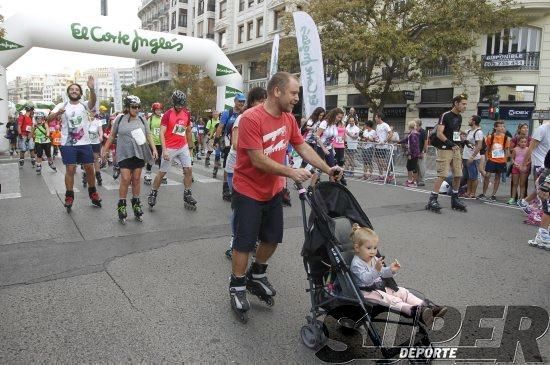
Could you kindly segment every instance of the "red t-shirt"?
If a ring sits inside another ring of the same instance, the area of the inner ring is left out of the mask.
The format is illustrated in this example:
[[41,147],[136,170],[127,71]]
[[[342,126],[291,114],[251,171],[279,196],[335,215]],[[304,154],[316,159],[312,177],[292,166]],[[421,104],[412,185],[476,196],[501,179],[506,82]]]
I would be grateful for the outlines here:
[[276,162],[284,164],[287,147],[289,143],[295,146],[304,143],[293,114],[284,112],[279,118],[269,115],[262,104],[246,111],[241,117],[238,132],[237,161],[234,170],[233,185],[237,192],[258,201],[269,201],[282,190],[285,184],[285,178],[263,172],[253,166],[246,150],[263,150],[264,154]]
[[191,126],[190,112],[184,108],[178,113],[172,108],[165,112],[161,120],[161,126],[165,126],[167,128],[165,134],[165,142],[166,148],[175,149],[181,149],[187,145],[186,134],[186,129]]
[[33,122],[31,117],[28,116],[24,114],[23,114],[19,116],[18,120],[18,124],[20,127],[21,131],[21,135],[25,137],[32,133]]

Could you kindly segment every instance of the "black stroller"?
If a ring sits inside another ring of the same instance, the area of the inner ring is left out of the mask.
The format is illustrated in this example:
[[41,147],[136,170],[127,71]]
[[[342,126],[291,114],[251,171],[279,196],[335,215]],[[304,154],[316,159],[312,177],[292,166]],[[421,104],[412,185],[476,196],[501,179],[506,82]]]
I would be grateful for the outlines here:
[[[353,222],[363,227],[373,228],[370,221],[357,201],[348,189],[340,184],[329,182],[321,182],[308,191],[298,186],[304,223],[305,240],[302,250],[303,259],[308,281],[312,307],[306,319],[308,324],[303,326],[300,333],[302,341],[309,349],[320,349],[317,355],[324,351],[325,361],[332,362],[346,362],[355,359],[390,359],[398,354],[401,346],[406,347],[411,346],[429,348],[431,345],[426,328],[418,323],[417,319],[394,315],[400,319],[396,322],[389,319],[390,308],[366,301],[352,278],[349,267],[354,254],[353,245],[349,238]],[[405,336],[401,336],[402,342],[395,338],[392,347],[383,346],[381,334],[390,322],[400,327],[402,333],[409,333]],[[348,351],[335,351],[325,346],[329,338],[346,343]],[[397,290],[397,285],[393,278],[384,279],[385,286]],[[362,336],[358,331],[362,326],[368,335],[364,345]],[[356,348],[350,351],[350,336],[355,337]],[[308,223],[306,218],[306,203],[310,204],[311,210]],[[414,363],[429,363],[428,359],[416,359]],[[421,294],[415,291],[413,292],[425,300]],[[323,315],[324,321],[319,320]]]

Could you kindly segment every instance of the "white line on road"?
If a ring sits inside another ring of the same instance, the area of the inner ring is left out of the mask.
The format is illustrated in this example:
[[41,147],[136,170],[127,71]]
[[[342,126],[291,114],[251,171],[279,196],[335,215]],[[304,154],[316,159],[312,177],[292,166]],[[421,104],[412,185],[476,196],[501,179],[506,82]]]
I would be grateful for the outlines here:
[[2,189],[0,195],[0,199],[9,199],[22,197],[21,196],[19,167],[18,163],[8,163],[4,164],[0,164],[0,184],[2,185]]

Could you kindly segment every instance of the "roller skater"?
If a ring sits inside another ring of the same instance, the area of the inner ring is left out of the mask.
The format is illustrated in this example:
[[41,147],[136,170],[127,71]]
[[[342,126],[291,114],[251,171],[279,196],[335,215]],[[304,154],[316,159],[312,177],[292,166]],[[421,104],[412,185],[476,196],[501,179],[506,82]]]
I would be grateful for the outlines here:
[[205,134],[206,139],[205,143],[207,150],[205,160],[205,167],[209,167],[211,165],[210,158],[211,155],[214,150],[214,141],[215,133],[219,124],[219,112],[213,110],[212,118],[207,121],[205,129],[206,129]]
[[441,213],[441,207],[439,204],[438,199],[438,195],[432,193],[429,200],[428,204],[425,207],[426,210],[429,210],[437,213]]
[[149,210],[152,211],[154,206],[156,205],[156,200],[158,192],[157,190],[151,190],[151,191],[148,196],[148,200]]
[[158,157],[156,149],[148,126],[144,119],[138,114],[141,107],[141,101],[137,96],[129,95],[124,98],[124,114],[120,116],[114,121],[110,135],[102,150],[102,155],[104,159],[116,138],[117,143],[116,148],[116,155],[120,171],[119,202],[117,208],[119,216],[119,220],[124,223],[127,216],[126,200],[130,184],[132,188],[131,208],[134,212],[135,218],[140,221],[143,214],[140,201],[141,179],[142,170],[145,165],[145,161],[151,161]]
[[465,205],[459,200],[458,193],[454,193],[454,191],[451,196],[451,208],[454,210],[465,212],[467,212],[467,210],[466,205]]
[[462,118],[461,114],[465,111],[467,104],[467,99],[466,95],[462,94],[453,98],[451,110],[442,114],[438,124],[432,133],[429,138],[430,143],[437,149],[437,168],[438,178],[435,180],[433,189],[428,203],[425,209],[439,213],[441,208],[437,201],[438,193],[444,180],[447,178],[451,166],[453,178],[452,185],[452,196],[451,205],[452,209],[466,212],[466,206],[458,200],[458,192],[462,175],[462,157],[459,145],[463,143],[460,137],[460,130],[462,122]]
[[35,148],[33,136],[33,128],[34,106],[32,103],[29,103],[24,106],[25,113],[19,116],[17,122],[17,130],[19,149],[20,157],[19,164],[21,169],[24,166],[25,152],[29,151],[31,157],[31,161],[33,168],[35,165],[35,155],[34,148]]
[[[164,114],[161,121],[160,139],[162,148],[162,157],[159,172],[154,179],[149,197],[154,195],[155,201],[162,181],[164,184],[165,175],[170,170],[173,162],[182,167],[184,189],[184,208],[191,210],[196,210],[196,200],[191,196],[192,176],[191,152],[193,147],[191,128],[191,117],[190,113],[186,107],[187,97],[181,90],[175,90],[172,95],[172,101],[173,107],[167,110]],[[148,200],[150,207],[155,205]]]
[[[312,165],[338,180],[343,172],[339,166],[329,167],[302,138],[292,110],[299,98],[299,81],[292,75],[285,72],[278,72],[269,80],[267,88],[267,98],[264,104],[248,110],[242,115],[239,124],[237,158],[233,178],[233,198],[235,235],[232,252],[232,273],[229,284],[230,304],[244,322],[249,308],[243,286],[270,305],[274,304],[273,297],[276,293],[266,276],[267,264],[283,237],[283,208],[279,194],[284,186],[282,177],[287,177],[301,184],[311,178],[311,174],[308,170],[291,168],[282,164],[288,143],[293,145],[298,154]],[[256,167],[253,161],[258,160],[269,159],[269,172]],[[249,257],[254,251],[256,255],[251,268],[247,270]],[[256,248],[258,238],[261,242]]]
[[136,220],[141,222],[143,221],[142,217],[143,213],[141,204],[140,199],[139,197],[133,197],[131,201],[132,207],[134,214]]
[[122,224],[124,224],[126,223],[127,215],[127,208],[126,199],[120,199],[117,206],[117,210],[119,222]]
[[56,169],[53,165],[53,161],[51,153],[51,145],[50,130],[45,122],[45,117],[44,113],[40,112],[36,112],[34,118],[37,124],[33,127],[32,134],[34,139],[35,153],[37,158],[36,171],[37,174],[40,175],[42,170],[42,164],[44,153],[49,165],[52,170],[56,171]]
[[[101,153],[102,143],[105,136],[103,132],[103,124],[101,120],[101,117],[98,113],[90,123],[89,133],[94,159],[94,172],[93,177],[94,175],[97,185],[102,186],[102,180],[100,172],[101,166]],[[105,107],[101,105],[100,110],[106,111]]]
[[[158,157],[155,161],[155,165],[156,164],[160,167],[162,155],[162,145],[160,139],[161,121],[162,117],[163,105],[160,103],[156,102],[152,104],[151,109],[153,113],[147,121],[157,152]],[[152,185],[151,171],[154,164],[146,163],[146,172],[144,178],[144,185]],[[167,183],[164,180],[163,183]]]
[[240,320],[245,324],[248,320],[248,313],[247,313],[250,309],[250,304],[246,296],[247,283],[245,276],[241,277],[236,277],[233,275],[231,275],[229,289],[231,305],[232,308],[238,316]]
[[273,297],[276,295],[276,291],[268,280],[266,274],[267,264],[260,264],[256,262],[253,262],[246,276],[246,287],[249,293],[258,297],[260,300],[265,302],[269,306],[274,306],[274,301]]
[[69,212],[74,198],[74,178],[77,169],[77,165],[82,165],[86,173],[87,179],[87,184],[89,196],[93,205],[101,207],[101,199],[96,189],[93,162],[94,164],[94,157],[90,137],[88,132],[90,123],[89,116],[89,111],[95,106],[96,96],[94,89],[94,80],[93,76],[89,76],[87,83],[90,97],[87,103],[81,101],[83,93],[82,87],[78,84],[73,83],[67,87],[67,94],[69,101],[57,104],[47,118],[48,122],[56,119],[61,120],[61,137],[60,146],[63,163],[66,167],[65,181],[66,189],[66,197],[70,197],[71,203],[66,205]]
[[197,208],[196,203],[197,205],[197,201],[193,198],[192,194],[191,189],[185,189],[184,194],[184,205],[185,209],[191,210],[195,211]]

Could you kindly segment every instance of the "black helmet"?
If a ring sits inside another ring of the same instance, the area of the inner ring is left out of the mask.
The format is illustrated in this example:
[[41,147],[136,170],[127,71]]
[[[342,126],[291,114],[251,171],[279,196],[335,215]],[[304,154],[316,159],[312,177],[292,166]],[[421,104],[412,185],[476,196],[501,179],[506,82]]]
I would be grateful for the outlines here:
[[26,111],[30,111],[35,109],[33,104],[31,103],[27,103],[24,108]]
[[175,107],[176,105],[180,106],[185,106],[186,104],[187,99],[186,94],[179,90],[175,90],[172,95],[172,103]]
[[141,106],[141,101],[138,96],[133,95],[130,95],[126,96],[123,103],[125,108],[130,108],[130,106]]

